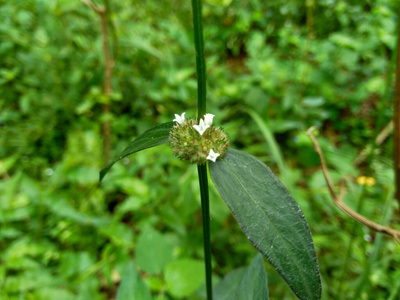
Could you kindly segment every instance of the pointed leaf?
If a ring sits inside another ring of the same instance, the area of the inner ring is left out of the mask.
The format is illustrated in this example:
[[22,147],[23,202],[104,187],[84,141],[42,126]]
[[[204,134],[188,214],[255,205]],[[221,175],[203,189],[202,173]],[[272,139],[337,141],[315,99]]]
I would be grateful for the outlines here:
[[169,133],[175,122],[167,122],[169,123],[164,123],[156,126],[148,130],[138,137],[128,145],[126,149],[116,158],[110,162],[107,166],[100,171],[100,182],[107,173],[116,162],[129,155],[142,150],[160,145],[168,142]]
[[140,276],[133,263],[131,261],[127,266],[122,278],[122,280],[117,292],[116,300],[151,300],[151,296],[148,288]]
[[268,260],[285,280],[299,299],[310,300],[321,298],[321,285],[318,265],[311,235],[304,216],[300,208],[282,184],[267,166],[254,157],[236,150],[228,149],[224,158],[214,163],[209,164],[211,177],[217,189],[232,212],[248,238],[253,244]]
[[231,272],[220,282],[215,286],[214,295],[216,300],[240,300],[244,299],[253,300],[269,300],[268,291],[267,278],[261,254],[258,254],[246,269],[238,269]]

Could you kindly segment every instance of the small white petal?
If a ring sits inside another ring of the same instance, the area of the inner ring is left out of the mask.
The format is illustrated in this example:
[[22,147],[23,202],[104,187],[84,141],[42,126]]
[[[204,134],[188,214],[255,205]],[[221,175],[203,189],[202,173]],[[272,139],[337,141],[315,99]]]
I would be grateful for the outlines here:
[[213,149],[210,149],[209,154],[206,159],[210,160],[214,162],[216,161],[217,157],[221,156],[220,155],[220,154],[213,151]]
[[193,125],[193,128],[197,131],[198,131],[201,136],[210,126],[205,124],[204,120],[202,119],[200,119],[200,121],[199,125]]
[[172,120],[175,121],[180,124],[183,124],[185,120],[185,111],[181,116],[177,114],[175,114],[175,119]]
[[211,126],[213,122],[213,119],[215,115],[207,113],[207,114],[204,115],[205,124]]

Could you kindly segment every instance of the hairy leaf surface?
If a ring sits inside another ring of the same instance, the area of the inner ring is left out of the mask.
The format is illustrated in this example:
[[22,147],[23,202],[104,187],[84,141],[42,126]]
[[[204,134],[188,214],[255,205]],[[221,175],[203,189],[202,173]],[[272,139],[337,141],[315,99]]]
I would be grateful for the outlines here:
[[211,177],[218,191],[233,213],[246,235],[253,244],[268,260],[285,280],[299,299],[310,300],[321,298],[321,287],[319,269],[311,235],[305,218],[300,208],[289,193],[267,166],[254,157],[236,150],[228,149],[227,153],[224,158],[214,163],[209,164]]

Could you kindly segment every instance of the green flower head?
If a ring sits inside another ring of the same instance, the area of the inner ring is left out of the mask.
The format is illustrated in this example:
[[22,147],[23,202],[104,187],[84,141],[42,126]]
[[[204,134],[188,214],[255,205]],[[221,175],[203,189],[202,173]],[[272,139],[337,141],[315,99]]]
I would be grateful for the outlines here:
[[203,164],[208,160],[215,162],[217,158],[221,158],[224,156],[229,145],[229,138],[225,132],[221,128],[217,127],[213,124],[214,115],[205,113],[204,118],[201,118],[198,124],[196,118],[189,119],[185,119],[185,112],[181,115],[175,114],[175,118],[174,120],[176,123],[170,132],[169,139],[169,143],[174,155],[180,159],[188,161],[194,164]]

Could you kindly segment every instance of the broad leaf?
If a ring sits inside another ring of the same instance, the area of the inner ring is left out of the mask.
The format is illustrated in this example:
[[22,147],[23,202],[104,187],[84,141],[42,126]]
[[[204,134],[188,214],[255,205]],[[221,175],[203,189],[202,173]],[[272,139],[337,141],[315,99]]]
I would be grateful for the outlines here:
[[265,300],[269,299],[268,293],[267,278],[262,257],[259,253],[246,269],[241,268],[233,271],[226,276],[222,281],[217,284],[214,290],[214,296],[216,300],[240,300],[244,299],[253,300]]
[[173,243],[164,235],[160,233],[149,227],[146,227],[142,232],[139,237],[137,242],[135,255],[137,264],[141,269],[147,273],[156,274],[162,271],[167,263],[173,260]]
[[203,262],[191,259],[181,259],[172,262],[166,266],[164,274],[165,279],[169,293],[176,298],[180,298],[190,296],[194,292],[204,283],[205,275],[204,263]]
[[232,212],[248,238],[253,244],[269,261],[286,281],[299,299],[313,300],[321,298],[321,285],[318,265],[311,235],[304,216],[300,208],[282,184],[267,166],[254,157],[236,150],[228,149],[224,158],[209,164],[211,177],[217,189]]
[[169,133],[175,122],[167,122],[169,123],[164,123],[156,126],[148,130],[138,137],[128,145],[126,149],[116,158],[110,162],[107,166],[100,171],[100,182],[107,173],[116,162],[129,155],[145,149],[157,146],[168,142]]
[[224,277],[221,281],[216,284],[213,291],[213,295],[215,299],[216,300],[232,300],[234,295],[235,294],[240,283],[246,271],[246,268],[242,267],[237,269],[236,269],[231,272]]
[[131,261],[127,266],[122,278],[122,280],[117,292],[116,300],[151,300],[151,297],[149,289],[140,276],[133,263]]

